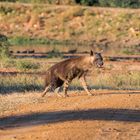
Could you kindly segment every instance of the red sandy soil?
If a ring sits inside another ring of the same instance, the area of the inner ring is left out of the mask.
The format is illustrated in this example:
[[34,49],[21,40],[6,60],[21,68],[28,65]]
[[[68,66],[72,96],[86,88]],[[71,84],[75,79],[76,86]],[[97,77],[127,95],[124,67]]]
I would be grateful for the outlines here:
[[95,93],[95,96],[87,96],[85,92],[81,91],[82,92],[74,93],[78,91],[69,92],[70,97],[64,98],[57,97],[55,94],[50,94],[41,99],[40,93],[32,93],[20,94],[16,93],[7,95],[0,95],[0,101],[1,99],[0,106],[4,108],[0,113],[0,140],[60,140],[99,140],[140,140],[140,91],[123,91],[99,90],[97,91],[91,91]]

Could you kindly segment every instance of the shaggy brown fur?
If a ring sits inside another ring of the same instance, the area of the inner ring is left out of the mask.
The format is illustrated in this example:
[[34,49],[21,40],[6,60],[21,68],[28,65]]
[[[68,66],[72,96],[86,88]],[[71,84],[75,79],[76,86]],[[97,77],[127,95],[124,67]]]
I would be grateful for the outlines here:
[[100,53],[93,53],[92,50],[90,56],[83,56],[76,58],[72,58],[58,63],[54,65],[49,69],[47,70],[46,77],[46,84],[45,86],[46,88],[42,95],[42,97],[50,90],[55,90],[55,89],[64,85],[64,95],[67,96],[67,90],[69,85],[74,78],[80,78],[83,86],[86,91],[90,96],[92,94],[88,91],[87,86],[85,79],[85,77],[87,73],[91,68],[96,66],[97,67],[101,67],[103,64],[103,59]]

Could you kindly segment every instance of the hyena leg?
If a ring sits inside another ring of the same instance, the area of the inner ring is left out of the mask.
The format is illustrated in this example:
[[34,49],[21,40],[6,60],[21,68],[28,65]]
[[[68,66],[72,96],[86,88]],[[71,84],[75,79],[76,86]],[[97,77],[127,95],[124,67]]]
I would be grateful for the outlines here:
[[52,87],[51,85],[50,85],[46,87],[42,95],[40,96],[44,97],[48,91],[50,91]]
[[91,96],[92,95],[93,95],[88,89],[86,80],[85,76],[82,76],[80,79],[82,85],[84,89],[87,93],[87,94]]
[[67,92],[69,86],[71,82],[72,81],[68,79],[68,81],[67,79],[64,83],[63,91],[64,93],[64,97],[68,97]]
[[44,97],[48,91],[53,91],[57,88],[55,82],[52,81],[51,84],[46,87],[42,95],[42,97]]
[[55,89],[55,94],[56,92],[57,96],[62,97],[62,96],[59,92],[59,91],[61,87],[59,87]]

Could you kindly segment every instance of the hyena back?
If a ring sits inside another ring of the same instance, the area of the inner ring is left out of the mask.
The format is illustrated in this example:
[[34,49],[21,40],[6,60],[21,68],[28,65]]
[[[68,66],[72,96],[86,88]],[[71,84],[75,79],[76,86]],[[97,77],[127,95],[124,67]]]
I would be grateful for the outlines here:
[[54,65],[49,69],[48,69],[46,73],[46,77],[45,81],[46,83],[45,87],[46,87],[42,95],[43,98],[49,90],[53,90],[53,91],[57,88],[62,86],[63,85],[64,96],[68,96],[67,94],[67,90],[69,86],[69,85],[73,79],[77,77],[79,79],[80,79],[83,86],[88,95],[92,95],[89,90],[88,90],[86,81],[85,77],[87,73],[92,68],[96,67],[101,68],[103,65],[103,59],[100,53],[93,53],[93,51],[91,51],[89,56],[83,56],[76,58],[71,58],[58,63]]

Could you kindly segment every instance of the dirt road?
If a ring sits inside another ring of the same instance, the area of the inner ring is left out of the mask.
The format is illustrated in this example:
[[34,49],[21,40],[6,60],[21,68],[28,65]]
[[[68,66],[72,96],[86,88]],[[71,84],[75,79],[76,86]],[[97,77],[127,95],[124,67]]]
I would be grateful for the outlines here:
[[117,140],[140,140],[140,91],[117,91],[97,90],[99,91],[92,91],[95,92],[95,96],[88,96],[82,91],[79,93],[70,92],[70,97],[66,98],[60,98],[55,95],[47,96],[43,98],[40,98],[40,93],[32,93],[20,94],[16,93],[9,95],[5,95],[0,96],[0,140],[60,140],[78,140]]

